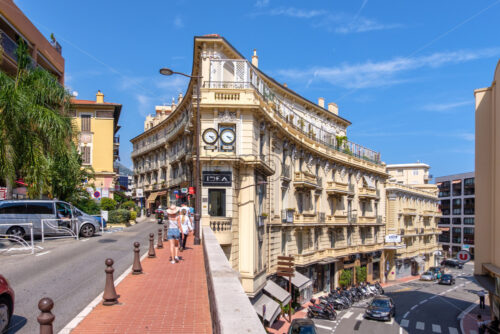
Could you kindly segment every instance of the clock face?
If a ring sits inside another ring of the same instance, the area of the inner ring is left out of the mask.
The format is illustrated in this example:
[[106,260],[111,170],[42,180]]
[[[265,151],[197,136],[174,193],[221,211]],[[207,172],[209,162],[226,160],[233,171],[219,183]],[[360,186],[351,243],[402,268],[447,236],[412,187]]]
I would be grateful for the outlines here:
[[217,140],[218,138],[218,134],[216,130],[212,128],[208,128],[210,129],[206,129],[203,133],[203,139],[205,142],[206,143],[210,145],[214,144]]
[[223,130],[222,130],[220,135],[221,139],[221,140],[224,144],[228,145],[232,144],[235,140],[235,133],[233,129],[227,128]]

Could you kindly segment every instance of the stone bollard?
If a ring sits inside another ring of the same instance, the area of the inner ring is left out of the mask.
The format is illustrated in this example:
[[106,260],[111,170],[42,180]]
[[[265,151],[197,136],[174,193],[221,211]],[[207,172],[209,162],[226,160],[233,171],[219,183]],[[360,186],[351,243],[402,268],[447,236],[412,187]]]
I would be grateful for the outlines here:
[[165,241],[165,242],[169,240],[167,240],[168,230],[168,226],[166,225],[164,225],[164,230],[163,241]]
[[134,258],[132,270],[132,274],[135,275],[141,274],[143,273],[142,268],[140,261],[140,243],[138,242],[134,242]]
[[117,294],[115,289],[113,275],[114,269],[112,266],[114,262],[112,259],[109,258],[105,260],[106,267],[105,271],[106,275],[106,279],[104,291],[103,296],[104,302],[103,300],[103,305],[108,306],[114,305],[118,303],[118,299],[119,297]]
[[162,229],[160,229],[162,228],[158,229],[158,237],[157,248],[162,250],[163,246]]
[[39,321],[40,327],[40,334],[53,334],[53,323],[55,316],[51,312],[54,305],[52,299],[48,298],[43,298],[38,302],[38,307],[41,313],[37,318],[38,323]]
[[154,234],[152,233],[150,233],[149,238],[149,248],[148,257],[151,258],[155,258],[156,256],[154,246]]

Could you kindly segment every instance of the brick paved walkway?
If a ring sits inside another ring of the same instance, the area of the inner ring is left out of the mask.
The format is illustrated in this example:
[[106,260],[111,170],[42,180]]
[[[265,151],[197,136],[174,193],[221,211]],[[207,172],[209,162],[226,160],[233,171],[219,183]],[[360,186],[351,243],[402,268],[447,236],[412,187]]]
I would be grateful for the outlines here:
[[212,327],[202,246],[193,246],[193,236],[190,235],[187,242],[188,249],[179,254],[184,258],[177,264],[171,264],[169,260],[170,250],[166,241],[163,249],[156,249],[157,258],[145,258],[142,263],[144,275],[128,275],[116,288],[120,304],[112,306],[104,306],[100,304],[70,333],[205,333],[212,334]]

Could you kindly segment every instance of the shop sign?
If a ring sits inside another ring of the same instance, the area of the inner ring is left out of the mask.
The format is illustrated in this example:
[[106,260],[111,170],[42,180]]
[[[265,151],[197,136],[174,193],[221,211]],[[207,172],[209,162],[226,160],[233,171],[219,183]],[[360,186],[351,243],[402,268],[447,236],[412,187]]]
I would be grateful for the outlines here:
[[144,197],[143,189],[139,188],[137,189],[136,190],[136,197],[142,198],[143,197]]
[[385,242],[389,242],[400,243],[401,241],[401,236],[399,235],[394,234],[390,234],[385,236]]
[[232,172],[230,171],[221,171],[217,172],[207,171],[203,171],[203,186],[224,186],[228,187],[232,186]]
[[0,187],[0,200],[5,200],[6,198],[7,192],[7,188],[5,187]]
[[188,188],[181,188],[181,193],[185,194],[188,193]]

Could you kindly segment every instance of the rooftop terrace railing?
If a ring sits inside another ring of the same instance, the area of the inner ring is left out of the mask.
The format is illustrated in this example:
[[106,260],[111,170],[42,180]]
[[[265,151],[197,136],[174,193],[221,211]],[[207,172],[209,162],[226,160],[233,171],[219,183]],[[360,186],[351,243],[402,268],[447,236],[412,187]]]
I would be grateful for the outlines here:
[[380,153],[350,141],[343,137],[339,137],[316,125],[310,122],[295,112],[285,104],[281,102],[271,90],[262,84],[255,86],[252,82],[224,81],[204,81],[203,88],[222,89],[253,89],[267,102],[272,102],[280,105],[273,109],[282,119],[304,135],[334,150],[377,164],[381,165],[381,158]]

